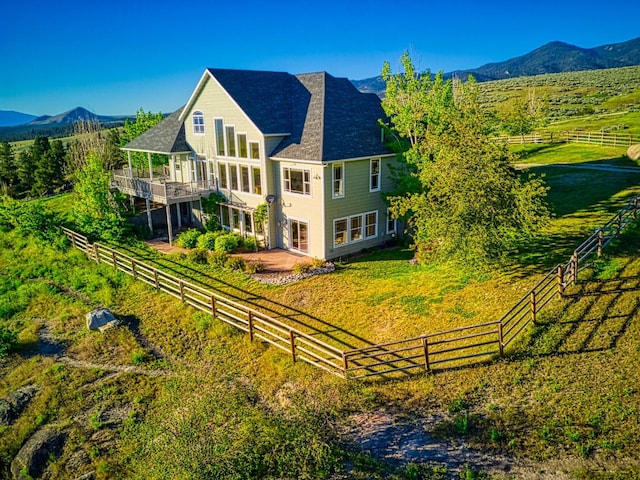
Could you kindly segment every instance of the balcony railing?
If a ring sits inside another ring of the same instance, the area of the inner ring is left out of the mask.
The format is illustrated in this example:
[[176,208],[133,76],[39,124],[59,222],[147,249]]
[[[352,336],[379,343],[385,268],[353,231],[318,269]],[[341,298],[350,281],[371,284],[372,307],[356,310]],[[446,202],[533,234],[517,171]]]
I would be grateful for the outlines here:
[[206,180],[197,182],[184,183],[178,182],[172,182],[167,176],[155,177],[152,179],[132,176],[129,169],[113,171],[112,186],[117,189],[126,194],[142,198],[148,199],[155,202],[167,204],[198,198],[203,194],[215,190],[215,186]]

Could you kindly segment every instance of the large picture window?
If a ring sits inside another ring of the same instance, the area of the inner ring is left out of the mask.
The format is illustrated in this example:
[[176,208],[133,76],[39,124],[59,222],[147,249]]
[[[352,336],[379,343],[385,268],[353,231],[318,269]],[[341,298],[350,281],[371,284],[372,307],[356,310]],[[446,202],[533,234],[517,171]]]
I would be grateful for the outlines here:
[[372,211],[347,217],[334,219],[334,247],[341,246],[361,241],[367,239],[376,238],[378,234],[378,211]]
[[230,157],[235,157],[236,155],[235,131],[235,126],[225,126],[226,137],[227,149],[226,154]]
[[224,128],[223,119],[218,118],[214,120],[214,126],[216,142],[216,152],[218,156],[225,156],[224,132]]
[[304,195],[310,195],[311,193],[310,170],[304,169],[298,169],[285,167],[283,168],[284,190],[286,192]]
[[238,147],[238,156],[241,158],[247,158],[248,156],[247,143],[247,135],[243,133],[238,133],[237,135]]
[[251,168],[252,172],[253,188],[253,193],[259,195],[263,194],[262,193],[261,176],[261,171],[259,167],[253,167]]
[[199,111],[195,111],[192,116],[193,122],[193,133],[196,134],[205,134],[204,116],[203,112]]

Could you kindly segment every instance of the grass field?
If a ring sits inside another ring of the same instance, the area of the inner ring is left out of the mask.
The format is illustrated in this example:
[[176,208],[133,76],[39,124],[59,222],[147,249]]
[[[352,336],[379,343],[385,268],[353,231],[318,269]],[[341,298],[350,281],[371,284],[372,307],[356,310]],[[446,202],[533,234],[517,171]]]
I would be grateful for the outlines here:
[[[109,268],[88,262],[79,251],[60,251],[9,232],[0,232],[0,322],[20,331],[18,353],[0,361],[0,398],[24,385],[36,384],[40,390],[14,424],[0,427],[0,470],[4,475],[19,446],[38,428],[49,424],[68,433],[64,451],[49,461],[54,478],[74,478],[92,470],[97,478],[327,478],[333,473],[339,478],[460,478],[454,468],[414,463],[389,463],[353,449],[344,433],[353,415],[370,416],[380,411],[391,412],[398,423],[417,426],[417,419],[430,418],[428,433],[444,446],[463,442],[492,456],[497,453],[534,464],[531,479],[544,470],[570,472],[570,478],[638,478],[640,449],[639,348],[640,232],[630,232],[587,272],[564,300],[556,302],[503,360],[393,381],[344,382],[304,364],[293,364],[287,356],[258,342],[250,343],[246,336]],[[499,269],[481,273],[449,264],[418,267],[409,264],[410,250],[383,250],[339,265],[336,272],[282,287],[265,286],[238,274],[196,266],[134,246],[126,249],[174,271],[219,288],[341,342],[377,342],[499,317],[544,272],[569,256],[574,247],[640,189],[639,175],[541,166],[535,171],[545,175],[555,216],[544,237],[507,256]],[[84,313],[97,305],[108,306],[127,323],[102,335],[84,329]],[[38,331],[43,325],[61,344],[67,359],[53,356],[38,341]],[[460,472],[467,478],[487,478],[492,465],[470,465]],[[530,153],[527,162],[546,164],[541,151]],[[68,198],[53,198],[47,204],[62,211]],[[579,152],[561,151],[580,164]],[[601,149],[601,159],[616,153]]]

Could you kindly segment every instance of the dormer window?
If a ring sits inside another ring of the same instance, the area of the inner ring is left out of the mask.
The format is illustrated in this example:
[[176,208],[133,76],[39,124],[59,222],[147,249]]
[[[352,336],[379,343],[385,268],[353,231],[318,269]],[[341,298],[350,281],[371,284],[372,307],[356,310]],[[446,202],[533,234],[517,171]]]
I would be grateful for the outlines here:
[[198,134],[200,135],[205,133],[204,116],[203,112],[199,111],[195,111],[192,116],[193,120],[193,132],[194,134]]

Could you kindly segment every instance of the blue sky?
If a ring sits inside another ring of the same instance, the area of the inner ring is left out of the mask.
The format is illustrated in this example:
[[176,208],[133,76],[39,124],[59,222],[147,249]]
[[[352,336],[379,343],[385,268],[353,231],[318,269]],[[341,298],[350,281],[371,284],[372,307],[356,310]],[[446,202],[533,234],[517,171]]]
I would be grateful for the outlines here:
[[286,71],[292,73],[326,71],[335,76],[362,79],[378,75],[386,59],[396,71],[402,53],[408,49],[419,69],[446,70],[471,68],[521,55],[551,41],[559,40],[586,48],[629,40],[640,36],[640,1],[552,1],[520,2],[466,1],[374,0],[353,2],[348,0],[303,1],[205,0],[186,1],[86,0],[78,1],[8,0],[0,11],[0,110],[14,110],[36,115],[60,113],[79,106],[104,115],[131,114],[141,107],[148,111],[168,113],[185,103],[206,67]]

